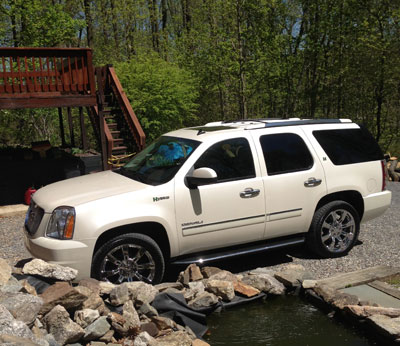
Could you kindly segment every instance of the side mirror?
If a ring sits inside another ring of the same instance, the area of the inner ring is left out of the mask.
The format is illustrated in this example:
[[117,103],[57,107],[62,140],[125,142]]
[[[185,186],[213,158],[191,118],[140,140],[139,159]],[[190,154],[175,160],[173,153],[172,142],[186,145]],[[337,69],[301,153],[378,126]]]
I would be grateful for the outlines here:
[[186,176],[186,181],[189,188],[192,189],[197,188],[198,186],[211,184],[216,182],[218,178],[216,173],[213,169],[205,167],[200,167],[202,168],[195,169],[191,174]]

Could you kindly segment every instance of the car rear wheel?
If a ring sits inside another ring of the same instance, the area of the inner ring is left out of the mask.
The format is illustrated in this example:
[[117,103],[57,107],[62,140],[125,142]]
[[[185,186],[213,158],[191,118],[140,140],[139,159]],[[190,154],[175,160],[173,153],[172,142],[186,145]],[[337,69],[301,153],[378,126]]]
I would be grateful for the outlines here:
[[313,219],[307,238],[307,244],[311,250],[320,256],[325,258],[342,256],[346,254],[351,250],[358,238],[360,223],[359,216],[356,210],[349,203],[342,201],[334,201],[326,204],[319,208],[315,213]]
[[151,238],[142,234],[132,233],[118,236],[110,240],[101,246],[96,252],[93,258],[92,267],[92,276],[99,280],[119,284],[123,282],[142,281],[153,284],[159,283],[162,279],[164,273],[165,265],[163,255],[157,243]]

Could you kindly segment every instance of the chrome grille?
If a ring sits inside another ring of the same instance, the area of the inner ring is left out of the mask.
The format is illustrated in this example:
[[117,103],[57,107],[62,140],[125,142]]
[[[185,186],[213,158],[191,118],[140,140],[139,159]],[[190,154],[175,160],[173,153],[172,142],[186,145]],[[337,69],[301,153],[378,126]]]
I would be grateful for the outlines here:
[[25,228],[27,232],[31,235],[35,234],[39,226],[44,214],[44,210],[41,208],[31,200],[30,206],[27,212],[25,220]]

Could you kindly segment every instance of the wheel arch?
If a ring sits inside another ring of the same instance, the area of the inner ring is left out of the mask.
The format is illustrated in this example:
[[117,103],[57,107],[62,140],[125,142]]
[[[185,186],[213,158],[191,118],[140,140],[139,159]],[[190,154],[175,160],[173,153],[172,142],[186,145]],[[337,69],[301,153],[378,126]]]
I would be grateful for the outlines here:
[[361,194],[357,191],[353,190],[349,190],[347,191],[342,191],[336,192],[326,195],[322,198],[321,198],[316,207],[315,210],[316,211],[321,207],[326,204],[333,201],[341,200],[346,202],[353,206],[357,212],[361,222],[364,212],[364,201]]
[[120,235],[132,233],[136,233],[146,235],[153,239],[157,244],[162,252],[165,261],[168,261],[171,255],[171,251],[170,244],[166,229],[160,223],[154,222],[140,222],[138,223],[128,224],[109,229],[103,232],[98,238],[96,242],[92,256],[92,258],[99,248],[104,244],[110,240]]

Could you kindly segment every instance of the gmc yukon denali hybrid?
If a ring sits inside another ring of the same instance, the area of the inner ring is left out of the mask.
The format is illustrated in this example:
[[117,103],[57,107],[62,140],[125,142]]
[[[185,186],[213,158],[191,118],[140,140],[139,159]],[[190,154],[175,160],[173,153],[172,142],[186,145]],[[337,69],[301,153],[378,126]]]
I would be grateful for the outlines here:
[[167,263],[200,263],[305,242],[311,250],[321,257],[339,257],[349,252],[357,240],[361,223],[383,214],[391,203],[391,192],[385,189],[385,170],[382,152],[368,131],[346,119],[311,120],[293,118],[285,120],[264,119],[209,123],[203,126],[182,129],[165,134],[148,146],[120,169],[73,178],[43,187],[34,194],[25,222],[25,245],[33,256],[51,262],[72,267],[79,271],[78,279],[89,276],[114,283],[137,280],[153,283],[161,282]]

